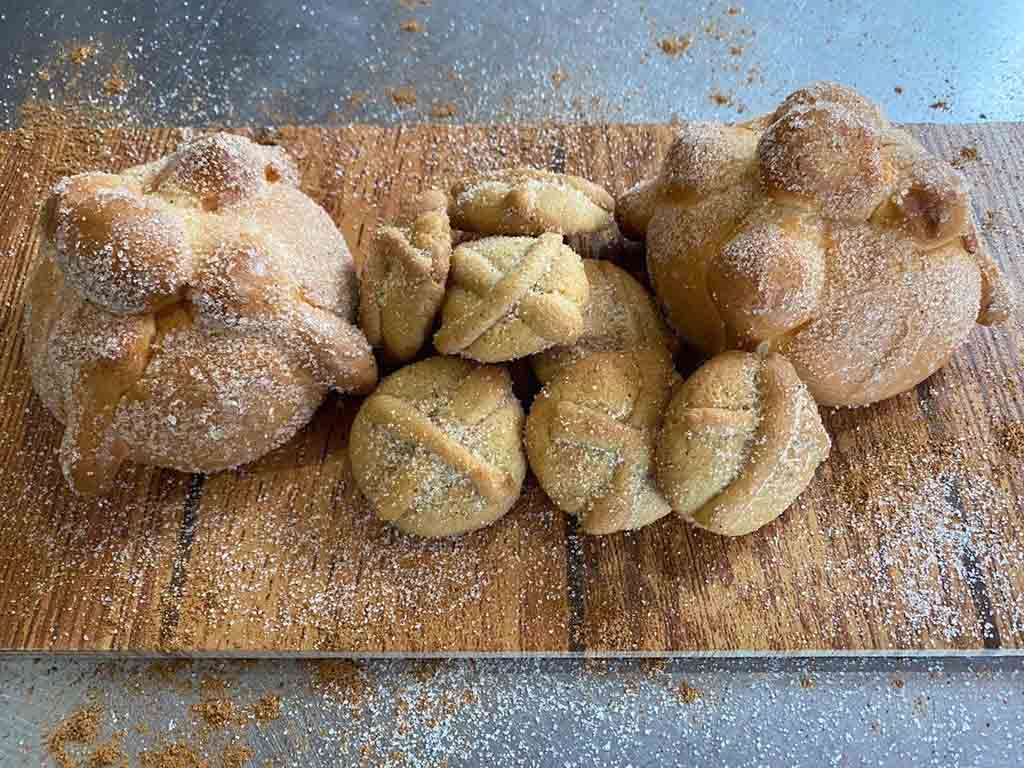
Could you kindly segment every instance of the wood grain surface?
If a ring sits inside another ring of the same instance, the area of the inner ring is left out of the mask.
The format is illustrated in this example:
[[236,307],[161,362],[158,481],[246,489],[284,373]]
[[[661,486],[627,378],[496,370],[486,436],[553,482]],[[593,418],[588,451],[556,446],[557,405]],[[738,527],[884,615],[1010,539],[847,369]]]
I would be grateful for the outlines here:
[[[947,649],[1011,649],[1024,647],[1024,460],[1019,441],[1024,413],[1021,361],[1024,338],[1019,315],[999,329],[977,329],[946,368],[912,392],[870,408],[823,412],[835,447],[811,487],[782,519],[743,540],[719,539],[671,517],[636,533],[594,538],[578,535],[573,521],[555,510],[531,477],[514,512],[488,529],[452,541],[418,542],[374,521],[353,487],[344,444],[358,400],[330,397],[307,429],[281,449],[241,470],[205,477],[138,467],[123,469],[115,492],[102,502],[77,500],[66,488],[55,457],[62,429],[31,391],[21,336],[23,283],[38,246],[36,223],[44,192],[60,175],[88,169],[114,170],[158,157],[186,136],[181,130],[37,131],[0,134],[0,645],[2,651],[119,651],[136,653],[633,652]],[[581,174],[618,193],[653,171],[672,136],[671,126],[537,126],[383,128],[344,126],[283,129],[256,137],[286,146],[299,158],[304,188],[332,214],[359,259],[377,222],[393,216],[403,195],[471,170],[524,163]],[[1017,287],[1024,284],[1024,126],[914,127],[928,147],[961,167],[975,187],[975,206],[985,239]],[[609,258],[642,272],[642,248],[610,238],[572,242],[587,256]],[[529,398],[530,376],[520,365],[514,371],[521,395]],[[685,374],[698,362],[682,356],[678,363]]]

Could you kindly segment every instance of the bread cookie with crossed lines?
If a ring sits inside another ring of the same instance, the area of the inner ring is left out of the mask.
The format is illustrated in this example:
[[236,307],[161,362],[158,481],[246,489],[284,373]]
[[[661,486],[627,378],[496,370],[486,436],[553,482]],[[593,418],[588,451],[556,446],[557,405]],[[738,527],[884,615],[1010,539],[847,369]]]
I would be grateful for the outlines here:
[[251,461],[285,442],[308,421],[329,389],[365,393],[377,382],[376,365],[369,345],[354,324],[357,287],[353,262],[343,238],[325,211],[298,189],[298,169],[280,148],[259,146],[242,137],[216,133],[189,143],[165,158],[115,174],[89,172],[61,180],[54,189],[41,215],[43,254],[27,287],[25,326],[28,359],[35,390],[53,414],[66,425],[60,450],[61,466],[71,487],[80,494],[102,493],[110,486],[121,463],[128,460],[193,472],[212,472]]
[[678,378],[667,351],[658,347],[635,351],[592,353],[550,380],[534,401],[527,419],[525,437],[530,466],[547,494],[558,507],[579,517],[582,529],[589,534],[604,534],[643,527],[668,514],[672,509],[654,481],[654,447],[663,413]]
[[646,237],[648,274],[675,330],[710,356],[725,349],[757,349],[761,344],[788,357],[819,403],[830,405],[868,404],[907,391],[941,367],[976,325],[1004,322],[1014,306],[1011,287],[979,240],[964,179],[942,159],[929,154],[911,134],[887,121],[877,106],[852,89],[833,83],[819,83],[792,93],[772,114],[738,125],[693,122],[682,125],[657,177],[633,188],[616,201],[620,229],[631,237]]
[[749,533],[779,517],[809,484],[817,467],[827,458],[831,442],[821,422],[817,406],[790,363],[781,355],[730,351],[713,358],[693,374],[674,394],[665,416],[657,448],[656,469],[658,484],[675,511],[694,525],[722,535],[737,536]]
[[583,263],[590,290],[590,298],[583,312],[584,330],[574,344],[555,347],[532,357],[530,361],[536,375],[542,383],[547,382],[560,372],[593,352],[626,351],[655,347],[662,348],[674,355],[678,347],[678,339],[668,328],[654,299],[640,283],[624,270],[608,261],[584,259]]
[[522,167],[478,175],[455,183],[450,190],[451,203],[449,211],[455,229],[491,235],[538,235],[549,232],[571,235],[597,232],[613,225],[614,198],[603,188],[581,177]]
[[563,243],[561,234],[546,233],[538,237],[491,236],[462,244],[453,252],[449,284],[442,309],[442,323],[434,338],[434,346],[444,355],[458,355],[486,363],[509,361],[531,355],[557,345],[575,342],[584,329],[583,311],[589,299],[589,286],[580,255]]
[[429,538],[456,535],[489,525],[505,515],[517,499],[527,470],[521,439],[523,411],[512,390],[511,379],[504,367],[483,366],[453,357],[434,357],[405,367],[387,377],[363,403],[353,423],[348,447],[355,481],[376,515],[406,532]]
[[362,269],[359,314],[360,326],[373,346],[382,346],[386,357],[394,362],[408,362],[419,352],[431,331],[444,297],[452,249],[452,233],[447,213],[448,197],[436,190],[429,190],[406,203],[397,224],[382,227],[377,231]]

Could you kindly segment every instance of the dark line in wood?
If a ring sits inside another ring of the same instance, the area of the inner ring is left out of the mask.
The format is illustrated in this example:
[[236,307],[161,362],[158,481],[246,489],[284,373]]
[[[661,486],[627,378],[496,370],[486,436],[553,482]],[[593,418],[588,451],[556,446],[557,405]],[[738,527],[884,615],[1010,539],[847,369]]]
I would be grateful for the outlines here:
[[566,553],[566,581],[568,612],[568,651],[579,652],[585,650],[584,628],[586,615],[586,596],[585,559],[583,553],[583,544],[579,530],[577,519],[574,515],[565,515]]
[[[987,583],[973,547],[969,541],[962,546],[961,559],[965,583],[974,605],[977,629],[985,649],[999,649],[1002,644]],[[931,416],[931,382],[934,377],[930,377],[918,385],[915,390],[931,436],[935,436],[937,426]],[[968,513],[963,504],[956,476],[949,476],[945,499],[963,520],[967,520]],[[948,595],[946,580],[940,577],[943,593]]]
[[551,166],[551,171],[558,173],[565,173],[567,158],[566,148],[563,141],[558,141],[554,146],[552,151]]
[[[991,650],[998,649],[1002,646],[1001,637],[994,613],[991,599],[986,581],[973,546],[969,540],[964,543],[961,558],[966,583],[974,605],[978,629],[984,648]],[[959,514],[966,521],[967,513],[963,506],[958,481],[951,477],[945,499]]]
[[164,592],[164,607],[160,625],[160,637],[161,645],[167,645],[180,620],[180,602],[187,577],[187,567],[190,560],[199,506],[206,475],[192,474],[184,501],[182,523],[179,532],[170,580]]

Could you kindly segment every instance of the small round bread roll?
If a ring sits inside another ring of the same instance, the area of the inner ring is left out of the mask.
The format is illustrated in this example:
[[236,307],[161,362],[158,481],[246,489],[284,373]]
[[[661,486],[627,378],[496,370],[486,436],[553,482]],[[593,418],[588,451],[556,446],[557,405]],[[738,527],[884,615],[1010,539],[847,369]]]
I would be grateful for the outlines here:
[[434,338],[434,346],[445,355],[457,354],[481,362],[504,362],[528,356],[557,345],[575,342],[583,331],[583,311],[590,297],[587,279],[580,256],[563,243],[560,234],[544,234],[537,238],[495,236],[464,243],[453,252],[450,282],[442,309],[442,324]]
[[407,366],[387,377],[361,407],[353,423],[349,443],[349,453],[355,481],[376,515],[406,532],[426,537],[440,537],[463,533],[489,525],[505,515],[517,499],[527,470],[521,439],[523,411],[512,390],[510,375],[503,367],[477,365],[455,357],[435,357]]
[[590,291],[590,298],[583,312],[583,332],[574,344],[555,347],[530,358],[532,367],[541,383],[547,382],[561,371],[594,352],[629,351],[656,347],[674,354],[678,347],[678,340],[668,329],[653,298],[640,283],[624,270],[608,261],[584,259],[583,264]]
[[443,300],[452,250],[452,235],[447,212],[447,197],[441,192],[431,190],[408,201],[397,224],[381,227],[377,232],[362,270],[359,318],[361,327],[371,345],[383,347],[386,357],[397,362],[407,362],[418,353],[432,330],[434,320]]
[[594,353],[565,370],[547,384],[534,401],[526,425],[526,444],[530,465],[544,490],[558,507],[580,518],[582,529],[589,534],[604,534],[640,528],[668,514],[672,509],[655,484],[653,473],[654,448],[658,427],[677,377],[665,349],[650,348],[631,352]]
[[674,393],[658,439],[656,468],[658,484],[675,511],[696,526],[722,535],[739,536],[754,531],[778,517],[809,484],[818,465],[828,456],[831,442],[822,424],[816,405],[790,363],[781,356],[730,351],[714,357],[697,371]]
[[615,200],[605,189],[580,177],[528,168],[516,168],[481,175],[457,182],[451,189],[451,203],[450,214],[453,226],[457,229],[491,235],[540,235],[546,231],[572,235],[599,231],[611,226]]
[[192,472],[212,472],[252,461],[287,441],[308,421],[329,389],[365,393],[376,383],[377,371],[371,349],[354,323],[357,287],[353,261],[342,236],[326,212],[298,189],[298,171],[285,151],[221,133],[193,141],[166,158],[116,174],[84,173],[58,182],[42,213],[43,254],[28,284],[25,321],[27,351],[34,387],[51,412],[66,425],[59,457],[69,485],[81,495],[107,491],[123,461],[133,461]]
[[616,202],[616,218],[627,237],[645,238],[648,274],[671,327],[709,357],[729,348],[757,349],[763,346],[787,357],[818,403],[825,405],[866,405],[911,389],[946,363],[975,325],[1004,322],[1014,311],[1013,289],[979,239],[964,178],[940,158],[930,155],[910,133],[889,123],[878,108],[851,88],[832,83],[819,83],[792,93],[772,114],[741,124],[687,123],[682,126],[657,176],[633,187]]

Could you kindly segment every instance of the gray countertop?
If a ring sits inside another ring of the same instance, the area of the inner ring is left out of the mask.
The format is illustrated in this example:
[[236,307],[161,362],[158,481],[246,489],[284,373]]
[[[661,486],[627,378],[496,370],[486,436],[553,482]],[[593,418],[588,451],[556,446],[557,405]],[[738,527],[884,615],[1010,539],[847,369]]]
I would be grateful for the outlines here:
[[[647,122],[686,118],[732,119],[766,110],[788,91],[816,78],[840,79],[865,91],[900,121],[967,122],[1024,118],[1024,9],[1018,0],[969,2],[666,2],[467,2],[374,0],[358,3],[199,0],[136,2],[12,1],[0,6],[0,129],[10,129],[51,103],[110,123],[195,125],[348,122],[566,120]],[[232,765],[223,750],[234,743],[247,766],[463,765],[1019,766],[1024,702],[1024,667],[1017,657],[687,659],[668,662],[549,660],[366,661],[356,670],[291,661],[199,661],[153,667],[152,662],[16,657],[0,660],[0,766],[57,765],[47,739],[57,725],[82,707],[96,706],[99,744],[121,731],[128,764],[156,768]],[[212,726],[192,704],[222,700],[238,721]],[[280,698],[280,718],[259,720],[248,707],[266,693]],[[94,745],[67,747],[69,763],[103,767]],[[158,751],[179,740],[181,762],[157,762]]]
[[[258,661],[108,662],[60,659],[11,659],[0,663],[0,764],[37,767],[53,755],[44,739],[70,714],[92,705],[98,713],[97,745],[123,732],[121,751],[135,765],[141,751],[166,755],[169,745],[181,743],[188,754],[219,768],[226,746],[251,750],[253,767],[416,766],[695,766],[1018,766],[1024,725],[1024,672],[1016,659],[798,659],[578,660],[556,659],[415,661],[411,660],[366,660],[353,670],[347,662]],[[261,722],[253,705],[268,695],[279,700],[280,717]],[[204,762],[151,763],[141,760],[143,768],[196,768]],[[72,744],[67,756],[87,760],[97,746]]]
[[[458,121],[578,119],[654,122],[680,118],[727,118],[768,110],[786,93],[814,79],[840,79],[882,103],[896,121],[966,122],[1021,119],[1024,102],[1024,14],[1017,0],[858,2],[854,0],[714,2],[542,0],[487,2],[400,0],[282,3],[269,0],[153,0],[144,3],[10,0],[0,7],[0,60],[5,60],[0,88],[0,126],[14,126],[20,101],[74,98],[117,110],[120,117],[152,124],[254,123],[348,121],[396,123],[431,119],[434,107],[451,103]],[[124,77],[124,92],[90,91],[82,84],[118,65]],[[81,66],[59,61],[61,50],[84,45],[97,49]],[[413,87],[416,106],[395,104],[394,88]]]

